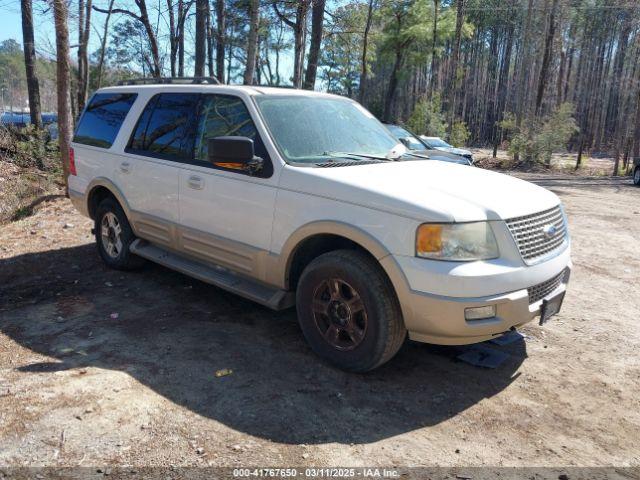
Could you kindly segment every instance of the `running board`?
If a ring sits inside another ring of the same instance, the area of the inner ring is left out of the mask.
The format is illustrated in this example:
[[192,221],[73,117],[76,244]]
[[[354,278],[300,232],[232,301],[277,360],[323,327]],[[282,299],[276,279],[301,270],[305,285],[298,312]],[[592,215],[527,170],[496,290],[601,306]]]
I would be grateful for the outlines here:
[[293,306],[295,302],[293,293],[283,290],[269,287],[262,284],[236,275],[223,267],[213,267],[181,256],[140,239],[136,239],[130,246],[130,251],[139,256],[184,274],[213,285],[275,310],[282,310]]

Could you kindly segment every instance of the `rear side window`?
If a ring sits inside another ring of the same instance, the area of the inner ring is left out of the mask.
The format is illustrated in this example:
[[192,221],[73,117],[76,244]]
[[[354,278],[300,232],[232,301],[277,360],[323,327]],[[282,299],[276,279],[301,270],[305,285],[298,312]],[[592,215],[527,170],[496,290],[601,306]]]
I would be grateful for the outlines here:
[[173,160],[191,160],[193,156],[193,148],[195,137],[195,132],[193,127],[194,117],[198,104],[199,95],[186,93],[167,93],[155,96],[147,105],[141,115],[128,147],[127,151],[144,155]]
[[136,98],[137,94],[126,93],[122,94],[104,93],[94,95],[82,116],[74,136],[73,142],[82,144],[105,148],[110,148],[117,135],[120,128]]

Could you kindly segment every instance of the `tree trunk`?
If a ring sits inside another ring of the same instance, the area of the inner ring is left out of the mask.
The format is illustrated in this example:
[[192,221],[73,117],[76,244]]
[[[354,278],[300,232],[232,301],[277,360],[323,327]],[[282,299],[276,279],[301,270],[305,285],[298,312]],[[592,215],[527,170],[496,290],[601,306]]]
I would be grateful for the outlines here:
[[216,46],[216,76],[221,83],[225,83],[225,66],[224,62],[225,56],[226,27],[225,8],[225,4],[224,0],[217,0],[216,3],[217,39]]
[[308,8],[310,0],[301,0],[297,2],[296,14],[295,21],[292,21],[279,11],[277,0],[274,0],[272,4],[276,15],[286,24],[293,29],[294,37],[294,62],[292,80],[293,88],[301,88],[303,78],[305,46],[306,42],[306,28]]
[[204,74],[206,55],[206,18],[207,4],[208,0],[196,0],[195,41],[195,59],[194,76],[203,78]]
[[184,0],[178,0],[178,19],[176,35],[178,62],[178,76],[182,78],[185,74],[184,72],[185,60],[185,25],[188,13],[189,10],[193,2],[185,4]]
[[551,59],[553,47],[553,43],[555,32],[555,15],[558,3],[558,0],[553,0],[545,42],[543,58],[538,83],[535,110],[535,115],[539,117],[541,110],[542,102],[547,81],[549,74],[549,66]]
[[30,114],[31,123],[38,129],[42,129],[42,124],[41,107],[39,85],[36,68],[36,61],[32,7],[32,0],[21,0],[22,31],[23,33],[23,46],[27,84]]
[[577,170],[580,168],[582,161],[583,150],[584,144],[584,136],[582,133],[580,136],[580,141],[578,149],[576,161],[575,170]]
[[436,59],[437,32],[438,19],[439,7],[439,0],[433,0],[434,8],[433,30],[432,35],[432,48],[431,67],[430,65],[431,73],[431,77],[429,87],[429,96],[432,95],[436,87],[437,78]]
[[167,7],[169,18],[169,33],[170,55],[170,68],[171,76],[174,77],[176,76],[177,48],[177,42],[175,14],[173,4],[173,0],[167,0]]
[[[531,29],[531,21],[533,4],[533,0],[528,0],[527,8],[525,12],[525,17],[524,34],[521,47],[522,51],[518,73],[517,86],[518,84],[516,114],[516,124],[519,129],[521,125],[525,107],[525,99],[527,95],[527,86],[529,78],[529,71],[531,67],[529,60],[530,55]],[[518,160],[516,155],[514,160]]]
[[366,23],[363,38],[363,44],[361,60],[361,70],[359,90],[359,99],[360,103],[364,103],[367,84],[368,68],[367,58],[368,52],[368,48],[369,34],[371,27],[373,15],[373,8],[374,0],[369,0]]
[[[84,34],[84,16],[85,4],[84,0],[78,0],[78,36],[77,59],[78,69],[77,67],[76,88],[76,104],[81,111],[85,99],[82,96],[83,89],[82,84],[84,77],[84,71],[85,67],[84,62],[83,44]],[[72,104],[73,117],[76,118],[76,112],[73,103]]]
[[211,24],[211,11],[209,2],[207,0],[206,23],[206,32],[207,54],[207,62],[208,74],[210,77],[214,77],[214,67],[213,44],[213,28]]
[[[506,101],[509,88],[509,72],[513,47],[514,24],[510,22],[507,28],[505,44],[506,44],[499,75],[497,88],[498,92],[496,115],[496,123],[503,120],[506,106]],[[496,158],[498,146],[503,136],[502,129],[494,124],[493,145],[493,158]],[[513,6],[513,1],[511,5]]]
[[558,76],[556,86],[556,101],[555,103],[557,108],[562,102],[562,96],[563,88],[564,74],[566,62],[566,54],[563,48],[562,44],[562,40],[561,38],[560,53],[560,62]]
[[139,19],[143,25],[145,29],[150,46],[153,63],[152,75],[157,78],[161,76],[161,71],[159,51],[156,35],[149,18],[146,5],[146,0],[135,0],[140,11],[140,15]]
[[465,0],[457,0],[456,7],[456,22],[454,48],[452,57],[452,61],[450,71],[449,86],[449,95],[451,96],[451,100],[449,116],[448,133],[451,134],[452,128],[456,113],[457,107],[457,95],[459,87],[457,76],[461,38],[462,27],[464,22],[464,16]]
[[311,40],[309,53],[303,88],[310,90],[314,90],[315,86],[319,57],[323,33],[324,13],[326,0],[314,0],[312,12]]
[[226,75],[227,83],[231,82],[232,57],[234,44],[232,40],[234,37],[235,31],[235,27],[233,23],[230,26],[230,30],[227,37],[230,41],[227,44],[227,54]]
[[101,40],[101,44],[100,55],[97,70],[97,88],[99,89],[101,86],[103,70],[105,56],[105,52],[107,44],[108,29],[112,11],[115,0],[110,0],[109,5],[108,12],[105,21],[103,31],[103,35]]
[[56,37],[56,72],[59,145],[62,166],[67,195],[68,195],[69,156],[72,127],[72,122],[70,104],[70,69],[69,46],[68,17],[67,5],[65,0],[53,0],[53,9]]
[[78,44],[78,49],[77,53],[78,57],[77,94],[77,109],[78,115],[83,110],[86,102],[88,93],[89,75],[88,46],[90,31],[91,10],[92,0],[86,0],[86,4],[81,0],[79,0],[79,7]]
[[300,88],[302,85],[302,78],[304,67],[304,61],[306,33],[306,28],[308,4],[309,0],[299,0],[296,15],[296,20],[294,30],[294,70],[292,82],[295,88]]
[[640,162],[640,86],[638,89],[636,105],[635,118],[635,123],[633,139],[634,139],[633,153],[633,157],[636,162]]
[[258,0],[250,0],[249,5],[249,30],[247,48],[247,55],[246,66],[244,74],[244,85],[252,85],[254,82],[258,36],[259,23],[260,19],[259,13],[260,1]]
[[397,90],[399,73],[403,63],[404,58],[403,51],[403,47],[396,50],[395,59],[389,82],[384,105],[383,120],[389,122],[393,120],[391,117],[391,113]]
[[621,83],[623,78],[622,72],[627,49],[629,36],[631,32],[632,22],[632,14],[628,12],[624,12],[624,16],[623,24],[618,39],[613,71],[612,92],[608,112],[609,124],[614,126],[610,132],[614,135],[620,123],[618,114],[620,106],[619,104]]

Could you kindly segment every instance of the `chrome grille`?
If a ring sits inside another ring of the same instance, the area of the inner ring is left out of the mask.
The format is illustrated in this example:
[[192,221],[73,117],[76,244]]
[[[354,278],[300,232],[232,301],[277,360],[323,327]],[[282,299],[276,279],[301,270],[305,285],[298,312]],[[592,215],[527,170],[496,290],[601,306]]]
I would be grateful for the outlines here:
[[554,291],[563,281],[566,274],[566,270],[564,270],[554,277],[546,281],[529,288],[528,287],[529,305],[533,304],[541,300],[548,295]]
[[[512,235],[525,262],[529,264],[534,262],[552,253],[560,248],[564,244],[567,234],[566,227],[561,209],[559,206],[547,210],[533,214],[509,219],[505,220]],[[544,228],[549,225],[554,225],[557,231],[551,236],[547,236],[544,232]]]

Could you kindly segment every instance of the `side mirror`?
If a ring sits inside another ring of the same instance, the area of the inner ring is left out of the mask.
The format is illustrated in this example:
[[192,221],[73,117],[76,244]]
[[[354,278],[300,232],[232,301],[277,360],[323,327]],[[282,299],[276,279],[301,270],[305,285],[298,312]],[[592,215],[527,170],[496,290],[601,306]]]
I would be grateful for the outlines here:
[[245,171],[252,174],[260,170],[263,164],[263,159],[254,155],[254,144],[252,139],[246,137],[234,136],[222,136],[208,139],[208,160],[213,164],[220,167]]
[[410,141],[407,138],[403,137],[399,139],[402,144],[406,147],[409,148],[411,145]]

